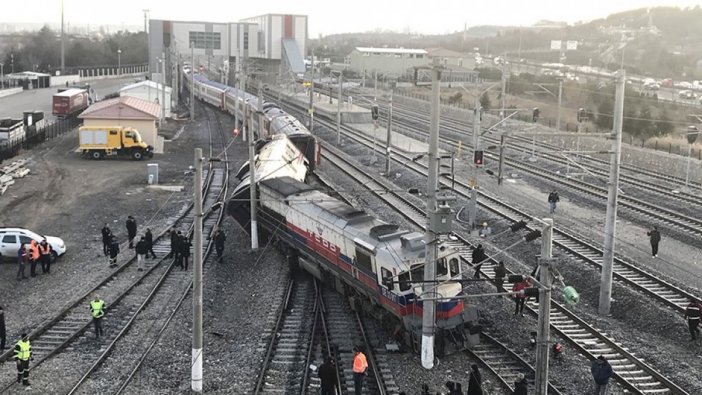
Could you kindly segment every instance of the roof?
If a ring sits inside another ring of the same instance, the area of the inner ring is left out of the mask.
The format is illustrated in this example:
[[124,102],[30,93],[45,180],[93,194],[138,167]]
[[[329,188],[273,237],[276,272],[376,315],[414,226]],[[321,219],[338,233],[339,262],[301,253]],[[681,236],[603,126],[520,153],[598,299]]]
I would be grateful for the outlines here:
[[473,56],[471,55],[462,53],[444,48],[430,48],[426,50],[428,51],[429,56],[434,57],[458,58],[468,58]]
[[357,47],[354,49],[360,52],[382,53],[405,54],[427,54],[427,51],[422,49],[395,48],[385,48],[363,47]]
[[[119,92],[129,91],[130,90],[144,86],[146,86],[153,89],[161,90],[163,85],[150,80],[144,80],[121,88]],[[167,86],[165,87],[166,93],[171,93],[172,89],[172,88]]]
[[54,96],[65,96],[70,97],[75,95],[78,94],[86,92],[86,90],[77,88],[71,88],[58,93],[54,94]]
[[160,118],[161,106],[157,103],[151,102],[130,96],[120,96],[120,97],[101,101],[94,104],[79,115],[79,118],[88,119],[96,119],[100,118],[111,119],[126,119],[151,120]]

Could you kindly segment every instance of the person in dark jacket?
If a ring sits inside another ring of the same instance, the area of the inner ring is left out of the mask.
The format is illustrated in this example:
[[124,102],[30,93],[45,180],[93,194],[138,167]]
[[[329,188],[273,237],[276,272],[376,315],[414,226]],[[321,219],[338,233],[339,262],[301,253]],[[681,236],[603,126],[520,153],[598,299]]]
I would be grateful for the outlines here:
[[471,365],[470,377],[468,386],[468,390],[466,395],[483,395],[482,386],[482,378],[479,370],[476,364]]
[[225,245],[226,237],[224,233],[221,229],[218,229],[215,235],[214,239],[217,256],[221,260]]
[[689,304],[686,308],[685,317],[687,319],[689,332],[693,341],[700,335],[700,331],[699,327],[701,316],[701,312],[702,306],[695,299],[691,299]]
[[17,278],[18,280],[27,279],[25,275],[25,270],[26,264],[28,260],[28,253],[25,244],[22,244],[18,250],[18,267]]
[[462,384],[458,382],[455,382],[455,394],[458,395],[464,395],[463,391],[462,390]]
[[170,243],[170,250],[169,257],[171,257],[176,261],[177,261],[178,249],[178,243],[180,239],[179,234],[175,229],[171,229],[170,231],[169,229]]
[[137,257],[138,271],[143,271],[145,268],[145,261],[148,251],[148,247],[145,238],[145,236],[141,236],[140,240],[137,242],[135,250]]
[[147,246],[148,251],[146,255],[148,256],[148,253],[150,253],[152,257],[152,259],[156,259],[157,258],[153,250],[153,235],[150,229],[151,228],[147,228],[144,236]]
[[525,374],[520,373],[515,381],[514,386],[514,390],[511,395],[528,395],[528,382],[524,375]]
[[134,246],[133,244],[133,240],[136,236],[137,232],[137,224],[134,218],[130,215],[127,220],[126,223],[126,228],[128,233],[129,247],[130,249],[135,247]]
[[1,305],[0,308],[0,353],[4,352],[6,341],[6,328],[4,312],[4,311]]
[[119,250],[119,244],[117,241],[116,237],[112,236],[110,244],[108,249],[109,255],[109,267],[112,268],[117,266],[117,257],[120,251]]
[[106,222],[101,230],[101,231],[103,247],[103,252],[105,256],[108,256],[108,250],[111,239],[112,232],[107,223]]
[[482,265],[482,262],[488,258],[482,245],[483,244],[479,244],[472,252],[472,262],[475,267],[475,271],[474,278],[479,278],[480,273],[480,269]]
[[613,374],[613,370],[611,366],[604,356],[601,355],[592,363],[591,370],[592,375],[595,382],[595,394],[600,395],[607,395],[608,391],[608,386],[609,380]]
[[652,253],[652,257],[656,259],[658,252],[658,247],[661,240],[661,236],[656,226],[654,226],[651,230],[647,232],[648,237],[649,235]]
[[497,265],[494,270],[494,280],[497,292],[502,292],[504,291],[503,287],[504,281],[506,274],[506,269],[503,261],[499,261]]
[[320,366],[318,372],[318,376],[321,382],[321,391],[320,395],[336,395],[337,376],[336,367],[331,357],[327,356],[324,363]]
[[179,242],[179,254],[182,260],[182,266],[181,264],[182,270],[188,271],[188,261],[190,254],[190,249],[192,245],[190,241],[187,236],[182,236]]
[[551,214],[555,213],[556,208],[557,204],[560,200],[558,192],[555,191],[557,190],[553,190],[548,196],[549,209],[549,213]]
[[[521,314],[519,315],[524,316],[523,311],[526,296],[523,294],[514,294],[513,296],[515,300],[515,310],[514,315]],[[522,281],[514,284],[512,291],[514,292],[518,292],[523,290],[529,286],[527,281]]]

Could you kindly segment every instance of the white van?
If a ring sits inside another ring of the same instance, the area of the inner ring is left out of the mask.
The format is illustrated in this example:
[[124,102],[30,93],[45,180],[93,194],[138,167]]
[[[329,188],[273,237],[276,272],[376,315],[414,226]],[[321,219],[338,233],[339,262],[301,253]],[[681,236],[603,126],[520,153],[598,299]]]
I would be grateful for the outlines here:
[[45,238],[51,247],[54,258],[61,256],[66,253],[66,246],[63,240],[57,237],[51,236],[42,236],[29,230],[21,228],[0,228],[0,260],[8,258],[17,260],[18,250],[23,243],[27,249],[32,239],[39,243]]

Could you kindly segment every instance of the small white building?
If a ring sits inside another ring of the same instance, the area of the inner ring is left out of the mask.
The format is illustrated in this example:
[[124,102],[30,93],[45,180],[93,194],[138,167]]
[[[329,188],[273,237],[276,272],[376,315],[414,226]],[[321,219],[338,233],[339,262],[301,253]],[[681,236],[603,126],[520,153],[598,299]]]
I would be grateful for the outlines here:
[[[126,86],[120,89],[120,96],[128,96],[138,98],[144,101],[161,104],[164,85],[155,82],[150,80],[145,80],[137,83]],[[172,88],[165,85],[165,117],[171,117],[171,98]]]
[[425,66],[429,64],[430,60],[427,55],[427,51],[423,49],[388,48],[357,47],[347,56],[346,61],[348,68],[356,73],[370,75],[375,72],[382,75],[393,75],[397,77],[406,77],[412,75],[415,67]]

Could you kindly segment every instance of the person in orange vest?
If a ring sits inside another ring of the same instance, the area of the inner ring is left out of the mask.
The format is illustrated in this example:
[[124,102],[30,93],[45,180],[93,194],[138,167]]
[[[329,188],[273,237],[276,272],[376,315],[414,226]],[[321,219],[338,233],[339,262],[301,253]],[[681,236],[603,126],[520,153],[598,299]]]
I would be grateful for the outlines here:
[[362,395],[363,380],[367,370],[368,366],[366,356],[361,352],[359,347],[355,346],[353,349],[354,353],[353,366],[353,376],[355,392],[355,395]]
[[31,240],[29,249],[30,271],[30,276],[35,278],[36,274],[36,266],[39,261],[40,255],[38,245],[35,240]]
[[48,243],[46,239],[43,239],[39,245],[40,259],[42,267],[42,274],[50,274],[51,257],[52,249]]

